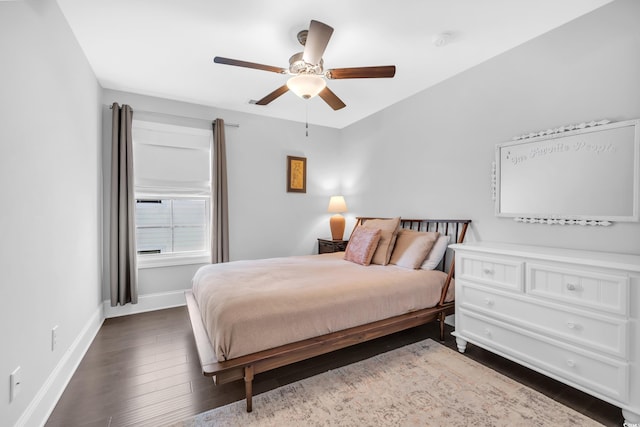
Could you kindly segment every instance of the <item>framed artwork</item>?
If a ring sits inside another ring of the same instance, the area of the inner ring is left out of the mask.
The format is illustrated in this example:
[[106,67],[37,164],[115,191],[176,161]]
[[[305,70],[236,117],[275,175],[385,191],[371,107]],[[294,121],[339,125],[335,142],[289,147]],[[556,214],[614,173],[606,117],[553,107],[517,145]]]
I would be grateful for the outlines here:
[[304,157],[287,156],[287,192],[293,192],[306,193],[306,158]]

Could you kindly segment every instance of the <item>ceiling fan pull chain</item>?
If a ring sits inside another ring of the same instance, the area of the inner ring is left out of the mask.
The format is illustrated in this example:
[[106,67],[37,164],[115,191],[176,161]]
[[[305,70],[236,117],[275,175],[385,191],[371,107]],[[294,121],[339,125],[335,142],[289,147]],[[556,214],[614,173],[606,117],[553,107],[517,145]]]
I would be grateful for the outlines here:
[[305,127],[306,137],[308,137],[308,103],[307,101],[306,106],[306,112],[305,123]]

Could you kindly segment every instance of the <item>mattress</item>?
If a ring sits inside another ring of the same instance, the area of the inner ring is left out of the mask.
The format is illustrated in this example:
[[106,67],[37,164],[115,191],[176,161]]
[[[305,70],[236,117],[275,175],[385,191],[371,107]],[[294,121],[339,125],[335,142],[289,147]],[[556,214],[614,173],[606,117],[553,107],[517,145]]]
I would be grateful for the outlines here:
[[[390,265],[385,266],[375,265],[364,266],[343,260],[344,252],[327,254],[229,262],[204,266],[197,271],[192,280],[193,294],[198,304],[206,330],[219,362],[286,344],[346,329],[437,305],[446,279],[446,273],[434,270],[413,270]],[[453,281],[446,299],[453,300]]]

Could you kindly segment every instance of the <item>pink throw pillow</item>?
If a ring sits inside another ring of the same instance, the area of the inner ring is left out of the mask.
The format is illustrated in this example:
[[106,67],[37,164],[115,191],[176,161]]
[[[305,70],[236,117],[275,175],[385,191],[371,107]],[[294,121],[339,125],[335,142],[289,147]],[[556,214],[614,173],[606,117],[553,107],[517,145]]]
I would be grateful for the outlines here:
[[345,252],[344,260],[367,266],[371,263],[371,260],[376,249],[381,236],[381,231],[378,229],[367,229],[361,226],[358,226],[351,236]]

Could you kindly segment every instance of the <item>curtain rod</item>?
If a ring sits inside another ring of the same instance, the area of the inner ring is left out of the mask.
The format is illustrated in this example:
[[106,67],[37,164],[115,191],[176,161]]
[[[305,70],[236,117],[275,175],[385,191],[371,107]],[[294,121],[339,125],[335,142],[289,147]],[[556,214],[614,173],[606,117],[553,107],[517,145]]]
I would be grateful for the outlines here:
[[[152,114],[168,116],[177,118],[181,118],[194,120],[198,120],[209,121],[206,119],[204,119],[193,117],[178,115],[167,113],[158,112],[150,111],[139,110],[133,109],[134,113],[136,112],[144,114]],[[240,125],[235,123],[226,123],[225,121],[225,126],[234,127],[239,129]],[[114,105],[109,105],[109,108],[112,109]]]

